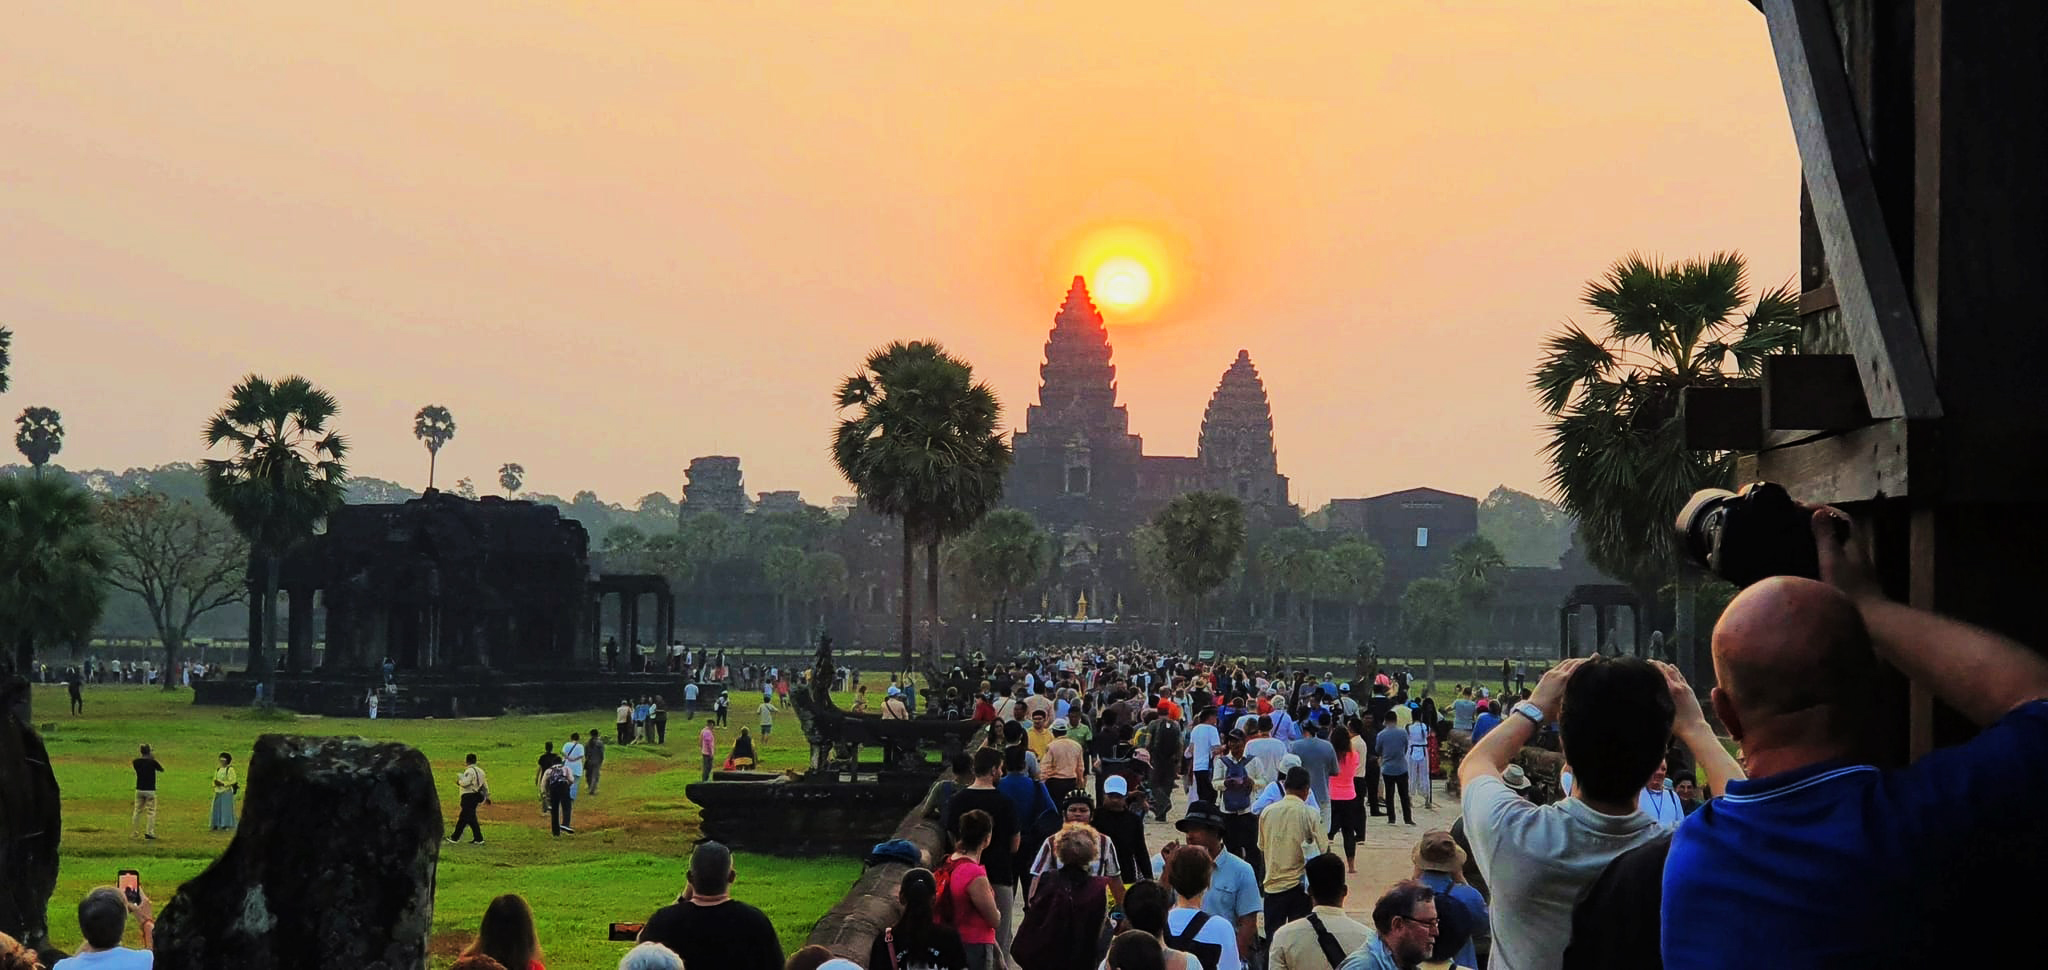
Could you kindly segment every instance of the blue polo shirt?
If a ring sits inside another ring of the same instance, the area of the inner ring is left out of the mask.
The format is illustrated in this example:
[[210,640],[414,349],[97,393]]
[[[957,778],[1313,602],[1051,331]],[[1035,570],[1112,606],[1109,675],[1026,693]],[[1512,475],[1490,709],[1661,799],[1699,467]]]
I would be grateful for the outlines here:
[[1661,951],[1668,970],[1746,966],[1762,961],[1779,968],[1938,965],[1956,961],[1958,938],[2015,943],[2030,934],[2011,920],[2043,903],[2038,864],[2048,843],[2040,815],[2048,799],[2048,700],[2023,704],[1966,743],[1932,752],[1909,767],[1892,770],[1841,762],[1818,764],[1760,779],[1732,782],[1725,796],[1713,799],[1677,826],[1663,877]]

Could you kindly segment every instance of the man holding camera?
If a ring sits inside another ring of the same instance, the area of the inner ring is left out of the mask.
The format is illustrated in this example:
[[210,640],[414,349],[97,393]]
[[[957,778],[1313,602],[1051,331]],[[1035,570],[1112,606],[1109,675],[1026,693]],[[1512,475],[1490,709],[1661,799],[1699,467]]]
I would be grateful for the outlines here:
[[[1995,633],[1886,600],[1878,586],[1867,546],[1839,511],[1824,508],[1808,511],[1822,581],[1780,575],[1755,581],[1731,602],[1713,632],[1714,710],[1743,749],[1753,781],[1737,781],[1677,827],[1663,876],[1662,956],[1673,970],[1739,965],[1766,953],[1777,966],[1908,966],[1947,963],[1967,950],[2021,956],[2030,934],[2021,919],[2041,903],[2037,864],[2045,853],[2040,808],[2048,798],[2048,778],[2038,769],[2048,755],[2048,660]],[[1927,754],[1909,767],[1883,771],[1870,761],[1872,697],[1878,696],[1882,664],[1888,664],[1983,729],[1971,741]]]

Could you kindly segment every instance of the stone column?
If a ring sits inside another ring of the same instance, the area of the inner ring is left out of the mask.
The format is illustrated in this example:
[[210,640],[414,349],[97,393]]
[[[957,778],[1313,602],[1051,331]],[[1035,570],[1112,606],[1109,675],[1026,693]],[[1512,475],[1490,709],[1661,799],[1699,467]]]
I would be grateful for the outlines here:
[[314,589],[302,586],[295,586],[287,591],[289,613],[287,627],[287,670],[293,673],[302,673],[312,670],[313,612]]
[[637,638],[639,630],[639,594],[630,592],[621,592],[621,606],[619,642],[621,662],[625,670],[629,671],[633,669],[634,658],[638,656]]

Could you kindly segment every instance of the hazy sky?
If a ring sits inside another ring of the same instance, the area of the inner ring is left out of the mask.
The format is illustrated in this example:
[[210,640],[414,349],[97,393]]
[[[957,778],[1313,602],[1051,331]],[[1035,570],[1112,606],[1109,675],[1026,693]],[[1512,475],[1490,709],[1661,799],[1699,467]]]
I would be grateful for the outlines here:
[[338,394],[357,472],[424,485],[426,455],[409,431],[420,404],[446,404],[459,422],[439,474],[491,483],[501,461],[523,462],[531,489],[630,501],[653,489],[677,494],[690,456],[740,454],[750,491],[798,487],[814,502],[851,492],[826,460],[833,385],[872,347],[893,338],[935,337],[976,364],[1018,422],[1035,395],[1042,345],[1083,239],[1102,226],[1133,226],[1162,240],[1172,295],[1142,321],[1110,319],[1123,401],[1150,454],[1191,454],[1206,399],[1239,348],[1249,348],[1273,398],[1280,462],[1304,504],[1425,484],[1479,494],[1497,484],[1540,488],[1539,415],[1525,382],[1543,334],[1574,316],[1582,283],[1632,248],[1673,257],[1740,248],[1765,284],[1796,270],[1798,165],[1761,15],[1741,0],[1348,0],[1326,3],[488,3],[265,3],[14,4],[0,38],[0,322],[17,332],[8,416],[33,403],[63,411],[66,466],[119,468],[200,457],[202,423],[241,374],[302,372]]

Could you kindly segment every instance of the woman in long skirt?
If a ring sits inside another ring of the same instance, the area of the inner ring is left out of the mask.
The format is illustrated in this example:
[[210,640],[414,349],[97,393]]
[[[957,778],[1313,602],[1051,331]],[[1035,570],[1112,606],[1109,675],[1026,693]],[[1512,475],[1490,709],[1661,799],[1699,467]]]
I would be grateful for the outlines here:
[[230,753],[222,752],[219,756],[219,765],[213,777],[214,795],[211,821],[212,831],[232,830],[236,824],[234,799],[238,791],[238,781]]

